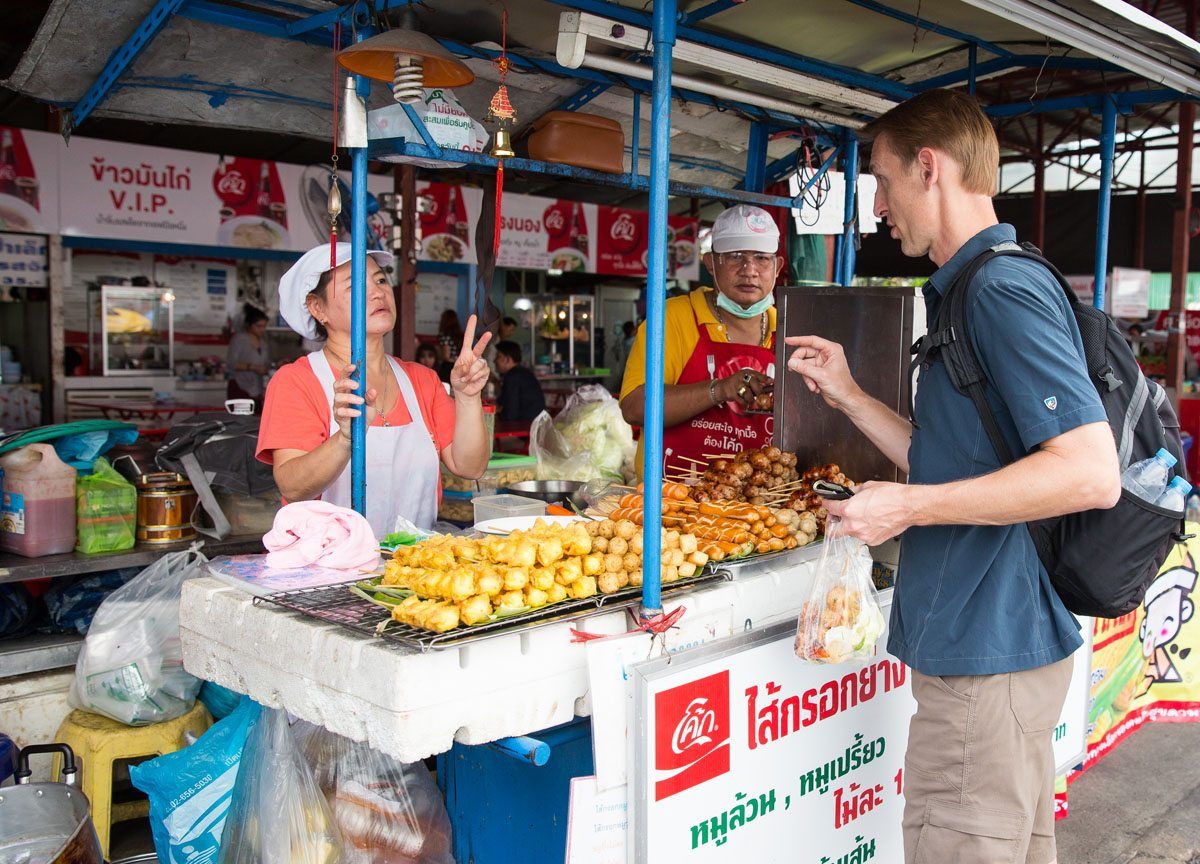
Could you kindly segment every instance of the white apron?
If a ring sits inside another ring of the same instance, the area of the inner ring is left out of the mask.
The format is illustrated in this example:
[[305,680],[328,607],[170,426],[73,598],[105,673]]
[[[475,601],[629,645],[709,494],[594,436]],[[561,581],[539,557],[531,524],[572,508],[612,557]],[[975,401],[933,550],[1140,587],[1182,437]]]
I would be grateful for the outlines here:
[[[439,455],[408,376],[392,357],[387,358],[412,421],[404,426],[368,426],[366,433],[366,516],[378,539],[393,531],[395,517],[400,514],[418,527],[427,530],[433,525],[438,507]],[[341,433],[333,412],[334,374],[323,351],[308,354],[309,362],[325,393],[330,409],[330,436]],[[351,464],[346,467],[322,495],[321,500],[343,507],[352,507]]]

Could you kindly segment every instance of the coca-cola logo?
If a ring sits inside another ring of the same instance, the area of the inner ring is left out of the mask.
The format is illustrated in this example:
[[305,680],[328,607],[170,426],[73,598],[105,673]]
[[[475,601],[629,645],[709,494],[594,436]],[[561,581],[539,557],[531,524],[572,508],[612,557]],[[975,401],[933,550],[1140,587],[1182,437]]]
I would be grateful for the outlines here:
[[223,171],[218,171],[214,178],[214,187],[218,196],[227,204],[236,206],[243,203],[248,199],[250,191],[250,183],[246,176],[239,170],[235,168],[228,168]]
[[729,672],[724,671],[655,694],[655,800],[661,800],[729,772],[730,758]]
[[543,219],[544,224],[547,231],[552,234],[562,234],[566,229],[566,219],[561,209],[556,206],[550,206],[545,212]]
[[613,240],[618,241],[631,242],[637,237],[637,228],[636,224],[630,215],[626,213],[621,213],[613,223],[610,229],[610,236]]

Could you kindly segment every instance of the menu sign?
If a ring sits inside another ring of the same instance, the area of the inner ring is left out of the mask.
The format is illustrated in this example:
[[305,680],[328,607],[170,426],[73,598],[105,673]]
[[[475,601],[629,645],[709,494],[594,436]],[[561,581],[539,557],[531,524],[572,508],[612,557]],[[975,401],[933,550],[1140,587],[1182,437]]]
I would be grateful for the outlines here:
[[0,230],[36,233],[52,233],[57,227],[58,188],[57,183],[60,137],[45,133],[29,131],[13,127],[0,127]]

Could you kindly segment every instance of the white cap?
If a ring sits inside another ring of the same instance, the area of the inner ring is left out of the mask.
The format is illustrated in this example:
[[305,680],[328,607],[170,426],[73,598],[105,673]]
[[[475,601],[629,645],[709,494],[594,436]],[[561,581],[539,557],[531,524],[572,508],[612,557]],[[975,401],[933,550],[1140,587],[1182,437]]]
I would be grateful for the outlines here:
[[1185,567],[1175,567],[1157,576],[1148,588],[1143,602],[1146,607],[1150,605],[1158,598],[1171,590],[1179,590],[1185,593],[1189,593],[1195,589],[1198,573]]
[[[315,288],[322,274],[330,270],[330,244],[323,244],[311,249],[299,258],[279,281],[279,310],[284,319],[295,332],[310,340],[319,339],[315,320],[309,312],[305,300]],[[347,242],[336,243],[336,266],[340,266],[350,261],[352,256],[351,244]],[[380,250],[367,250],[367,254],[372,256],[382,268],[391,265],[395,257],[391,253]]]
[[744,250],[776,254],[779,247],[779,231],[775,221],[768,212],[760,208],[743,204],[738,204],[723,211],[716,219],[711,232],[713,252],[720,253]]

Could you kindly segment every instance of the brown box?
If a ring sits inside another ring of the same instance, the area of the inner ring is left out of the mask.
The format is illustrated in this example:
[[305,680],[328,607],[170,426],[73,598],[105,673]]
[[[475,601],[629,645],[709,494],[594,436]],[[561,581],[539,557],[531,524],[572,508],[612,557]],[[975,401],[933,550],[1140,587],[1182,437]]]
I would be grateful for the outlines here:
[[531,159],[566,164],[598,171],[617,174],[623,173],[624,134],[620,124],[615,120],[591,114],[566,111],[551,111],[534,122],[533,130],[528,139],[528,150]]

